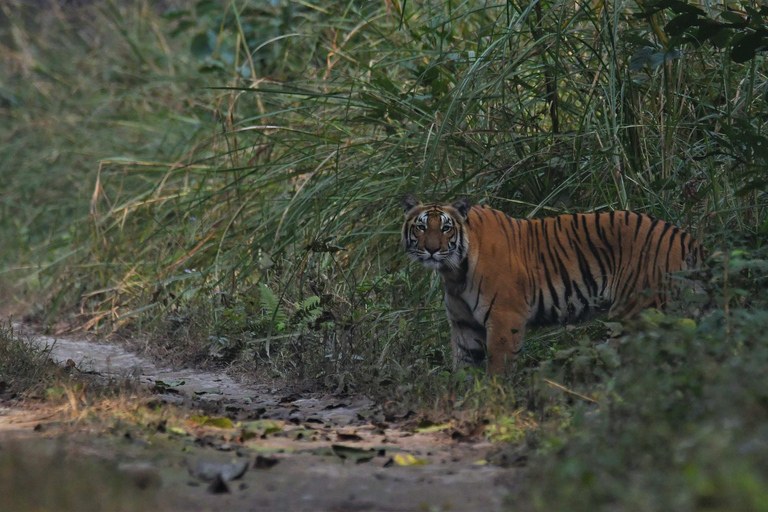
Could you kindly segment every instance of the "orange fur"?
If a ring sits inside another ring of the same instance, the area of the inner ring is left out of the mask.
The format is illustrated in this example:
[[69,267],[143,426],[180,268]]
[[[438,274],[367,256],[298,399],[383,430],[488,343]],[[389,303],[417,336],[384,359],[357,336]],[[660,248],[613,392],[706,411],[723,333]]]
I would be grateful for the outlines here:
[[662,307],[669,297],[670,285],[668,274],[697,267],[703,257],[703,249],[689,234],[667,222],[629,211],[568,215],[539,219],[514,219],[499,211],[483,206],[471,206],[466,199],[453,204],[432,203],[423,205],[411,194],[402,198],[406,217],[403,229],[403,244],[409,256],[441,274],[445,290],[445,303],[451,326],[455,366],[487,364],[489,373],[499,373],[512,363],[521,349],[526,326],[578,322],[606,308],[610,317],[628,317],[647,307]]

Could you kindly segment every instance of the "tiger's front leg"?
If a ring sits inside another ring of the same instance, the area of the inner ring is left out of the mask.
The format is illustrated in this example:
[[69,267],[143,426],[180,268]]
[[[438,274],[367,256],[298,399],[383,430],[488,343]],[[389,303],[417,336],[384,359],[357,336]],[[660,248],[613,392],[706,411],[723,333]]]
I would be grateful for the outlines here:
[[502,374],[513,366],[522,347],[525,332],[526,320],[526,315],[511,311],[498,310],[491,313],[487,325],[487,348],[488,356],[487,373],[494,375]]
[[486,360],[486,330],[482,325],[473,320],[457,320],[451,319],[451,332],[453,355],[453,364],[454,370],[469,366],[477,368],[483,368]]
[[454,370],[464,367],[470,366],[478,368],[482,368],[486,360],[486,343],[487,333],[485,328],[473,315],[471,309],[464,299],[457,295],[446,293],[445,298],[446,311],[451,327],[451,336],[453,355]]

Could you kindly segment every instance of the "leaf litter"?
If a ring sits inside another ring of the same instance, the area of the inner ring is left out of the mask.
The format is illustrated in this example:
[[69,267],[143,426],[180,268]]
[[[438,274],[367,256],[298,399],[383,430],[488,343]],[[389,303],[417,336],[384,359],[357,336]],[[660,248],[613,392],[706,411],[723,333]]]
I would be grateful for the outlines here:
[[[462,431],[455,421],[431,422],[411,410],[380,406],[364,396],[301,393],[265,385],[243,385],[223,373],[162,368],[116,346],[59,337],[50,352],[52,359],[64,365],[69,358],[102,379],[112,382],[126,374],[155,394],[132,414],[135,427],[125,427],[126,418],[95,420],[90,430],[82,425],[69,430],[68,444],[85,447],[94,456],[115,458],[132,463],[150,460],[163,482],[163,496],[178,509],[225,508],[239,511],[247,501],[253,510],[330,510],[352,505],[384,510],[422,510],[434,508],[503,510],[504,500],[517,479],[515,469],[489,463],[478,465],[479,461],[490,461],[494,446],[481,437]],[[58,418],[37,435],[53,436],[71,424]],[[129,445],[119,445],[104,434],[104,423],[117,422],[108,430],[131,440]],[[38,343],[53,345],[50,338],[41,337]],[[0,415],[0,447],[4,427]]]

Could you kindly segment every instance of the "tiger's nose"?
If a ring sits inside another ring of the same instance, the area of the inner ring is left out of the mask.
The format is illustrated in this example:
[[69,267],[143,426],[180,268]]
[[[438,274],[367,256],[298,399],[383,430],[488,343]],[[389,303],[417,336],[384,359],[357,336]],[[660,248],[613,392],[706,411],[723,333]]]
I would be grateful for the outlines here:
[[427,244],[429,245],[425,245],[425,247],[427,251],[430,255],[432,255],[439,251],[440,247],[439,244],[435,245],[431,245]]

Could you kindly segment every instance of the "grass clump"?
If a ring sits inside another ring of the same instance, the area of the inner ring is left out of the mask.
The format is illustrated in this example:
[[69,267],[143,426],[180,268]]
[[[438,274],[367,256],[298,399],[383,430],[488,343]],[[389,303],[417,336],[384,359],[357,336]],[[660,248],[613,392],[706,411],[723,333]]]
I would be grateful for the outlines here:
[[48,355],[45,350],[22,338],[15,334],[8,328],[0,327],[0,392],[6,392],[14,394],[29,391],[54,380],[60,373],[58,366],[48,359]]

